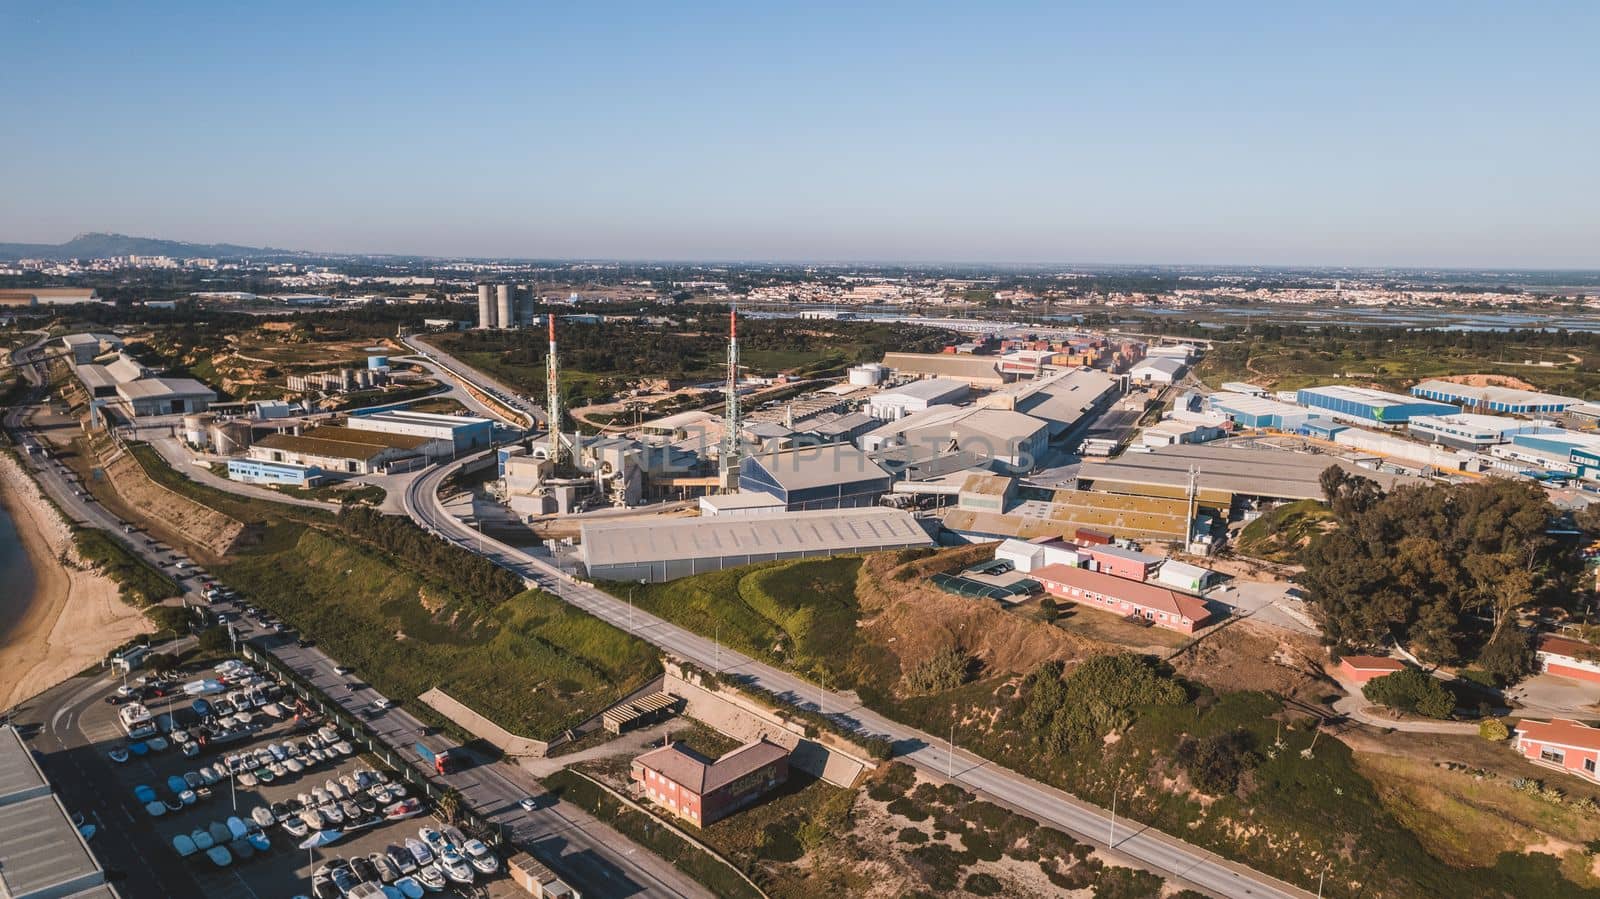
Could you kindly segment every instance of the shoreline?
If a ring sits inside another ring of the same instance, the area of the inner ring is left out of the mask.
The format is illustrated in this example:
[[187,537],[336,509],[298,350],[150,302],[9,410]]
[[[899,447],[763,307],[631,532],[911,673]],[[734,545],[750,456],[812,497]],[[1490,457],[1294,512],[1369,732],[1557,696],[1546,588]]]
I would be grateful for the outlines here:
[[117,583],[97,572],[75,568],[67,560],[72,558],[71,530],[54,508],[45,502],[38,486],[14,458],[0,455],[0,501],[12,521],[33,571],[34,585],[31,596],[18,598],[20,608],[5,617],[8,623],[0,634],[0,709],[8,709],[69,678],[102,659],[110,649],[153,629],[143,613],[123,600]]

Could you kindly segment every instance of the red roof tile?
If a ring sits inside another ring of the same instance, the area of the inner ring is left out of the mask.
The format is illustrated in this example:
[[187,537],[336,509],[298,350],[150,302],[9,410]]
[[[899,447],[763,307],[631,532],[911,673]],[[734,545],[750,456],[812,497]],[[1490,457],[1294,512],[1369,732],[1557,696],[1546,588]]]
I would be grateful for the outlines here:
[[1403,670],[1406,666],[1401,660],[1385,657],[1361,655],[1347,655],[1342,657],[1342,663],[1354,669],[1361,670],[1377,670],[1396,671]]
[[1587,643],[1550,634],[1544,634],[1539,637],[1537,643],[1537,651],[1572,658],[1592,660],[1600,660],[1600,647]]
[[1590,727],[1568,719],[1554,719],[1548,722],[1522,721],[1516,729],[1519,738],[1548,745],[1557,745],[1582,749],[1600,751],[1600,728]]
[[1082,589],[1129,602],[1141,608],[1164,612],[1197,622],[1207,619],[1210,615],[1203,600],[1156,585],[1057,563],[1034,569],[1029,576],[1043,583]]

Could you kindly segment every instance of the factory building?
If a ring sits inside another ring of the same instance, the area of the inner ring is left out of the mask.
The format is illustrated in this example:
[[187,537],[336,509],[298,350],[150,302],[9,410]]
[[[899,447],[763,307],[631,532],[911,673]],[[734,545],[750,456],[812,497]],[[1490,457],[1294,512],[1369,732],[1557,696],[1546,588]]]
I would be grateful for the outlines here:
[[45,775],[15,727],[0,727],[0,895],[10,899],[116,899],[120,894],[107,880],[107,874]]
[[326,424],[300,434],[284,433],[272,434],[255,441],[247,450],[248,459],[318,468],[324,471],[345,474],[366,474],[409,469],[423,463],[427,457],[449,455],[452,451],[449,442],[428,437],[360,430]]
[[114,335],[99,333],[79,333],[62,336],[58,341],[71,355],[73,364],[80,365],[90,363],[106,352],[119,351],[124,347],[123,341]]
[[741,492],[765,492],[782,499],[789,511],[829,510],[873,506],[892,486],[892,475],[863,452],[850,444],[831,444],[818,447],[806,447],[748,456],[741,460],[738,485]]
[[1191,471],[1194,477],[1196,499],[1202,506],[1227,510],[1236,496],[1289,500],[1323,499],[1320,476],[1329,467],[1335,464],[1353,474],[1372,479],[1387,491],[1412,479],[1362,467],[1328,456],[1277,450],[1195,444],[1185,444],[1156,449],[1148,453],[1126,454],[1113,461],[1085,461],[1077,474],[1080,487],[1104,493],[1182,499],[1189,495]]
[[305,487],[315,487],[326,479],[319,467],[262,461],[255,459],[229,459],[228,464],[228,478],[245,483]]
[[418,436],[437,441],[449,441],[455,454],[489,446],[492,442],[493,422],[487,418],[417,412],[401,409],[352,415],[346,421],[346,427],[354,430]]
[[1508,442],[1514,435],[1532,433],[1546,430],[1546,426],[1512,418],[1471,413],[1459,413],[1445,416],[1415,416],[1408,423],[1408,431],[1414,438],[1461,449],[1482,450],[1491,446]]
[[884,508],[870,508],[804,512],[780,512],[754,516],[722,515],[706,518],[599,521],[581,523],[579,557],[590,580],[619,582],[662,582],[696,574],[767,561],[870,552],[934,545],[927,532],[908,512]]
[[996,461],[1016,470],[1031,470],[1049,447],[1050,427],[1045,421],[1013,410],[976,407],[948,407],[940,406],[890,422],[861,436],[858,443],[865,451],[874,452],[900,447],[968,453],[980,459]]
[[136,418],[202,412],[218,398],[216,392],[196,380],[189,378],[155,378],[151,377],[119,384],[116,389],[117,394],[131,415]]
[[989,408],[1002,409],[1023,413],[1047,423],[1049,440],[1054,440],[1071,430],[1084,418],[1105,408],[1121,393],[1122,377],[1101,371],[1088,369],[1075,369],[1045,375],[1038,379],[1015,384],[980,399],[978,405]]
[[1210,409],[1224,415],[1242,427],[1295,431],[1314,416],[1304,407],[1278,401],[1258,394],[1216,393],[1207,398],[1207,404]]
[[997,358],[992,357],[955,354],[892,353],[885,354],[882,364],[902,376],[913,378],[945,378],[962,381],[975,388],[998,388],[1016,379],[1014,374],[1000,371]]
[[1367,388],[1338,385],[1327,385],[1300,389],[1295,396],[1298,404],[1336,419],[1373,427],[1399,427],[1415,416],[1450,415],[1461,412],[1458,406]]
[[1128,372],[1133,381],[1149,384],[1171,384],[1179,378],[1187,366],[1185,359],[1174,356],[1151,356],[1135,364]]
[[896,420],[913,413],[925,411],[933,406],[955,404],[964,401],[970,393],[970,387],[965,381],[943,378],[933,378],[914,382],[876,394],[867,400],[866,413],[877,420]]
[[1412,387],[1410,391],[1413,396],[1456,405],[1472,412],[1520,415],[1557,414],[1583,401],[1579,398],[1497,386],[1475,386],[1439,380],[1426,380]]

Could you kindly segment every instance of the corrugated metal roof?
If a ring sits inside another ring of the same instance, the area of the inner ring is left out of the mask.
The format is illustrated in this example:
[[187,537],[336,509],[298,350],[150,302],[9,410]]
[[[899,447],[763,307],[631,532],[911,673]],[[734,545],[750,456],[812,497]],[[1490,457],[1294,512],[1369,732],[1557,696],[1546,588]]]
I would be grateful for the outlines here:
[[0,807],[0,895],[13,896],[54,893],[76,882],[86,887],[102,870],[70,819],[65,809],[53,793]]
[[590,568],[760,553],[847,552],[932,544],[926,532],[909,512],[884,508],[779,513],[766,515],[585,523],[581,525],[581,555]]
[[846,442],[771,452],[750,458],[770,475],[774,481],[787,491],[793,492],[876,479],[888,479],[890,474],[860,450]]

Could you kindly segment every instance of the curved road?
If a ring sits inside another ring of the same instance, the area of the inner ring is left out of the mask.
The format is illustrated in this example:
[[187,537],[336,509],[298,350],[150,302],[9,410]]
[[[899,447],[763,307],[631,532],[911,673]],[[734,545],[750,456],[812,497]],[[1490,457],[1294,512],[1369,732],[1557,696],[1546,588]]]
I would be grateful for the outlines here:
[[[670,864],[579,809],[546,794],[536,780],[514,763],[483,761],[439,779],[461,792],[475,811],[508,828],[517,843],[534,846],[587,895],[601,897],[680,897],[684,899],[711,899],[712,893]],[[358,718],[381,695],[355,677],[337,674],[336,661],[315,646],[300,648],[293,639],[256,631],[241,617],[238,621],[241,635],[291,668]],[[76,486],[59,463],[21,454],[41,488],[74,520],[101,529],[159,568],[163,560],[153,547],[125,536],[124,522],[98,504],[75,494]],[[62,748],[82,744],[82,737],[70,731],[74,720],[106,679],[103,675],[91,687],[64,686],[26,703],[39,709],[46,700],[56,704],[49,730]],[[367,724],[405,760],[416,765],[418,755],[410,746],[422,739],[423,725],[408,712],[397,706],[366,720]],[[35,445],[43,442],[24,425],[28,404],[20,403],[4,410],[4,427]],[[24,370],[35,385],[43,383],[43,374],[33,364]],[[517,801],[528,796],[538,797],[534,811],[523,811]],[[18,351],[19,357],[36,354],[38,343]],[[446,741],[434,736],[427,741],[436,749]],[[201,602],[197,594],[191,594],[191,601]]]
[[455,468],[486,454],[480,453],[424,472],[407,485],[402,499],[406,513],[425,528],[524,577],[530,583],[618,627],[706,669],[732,673],[794,705],[823,712],[836,721],[864,733],[881,735],[895,741],[897,757],[935,776],[948,778],[971,790],[1099,846],[1108,846],[1130,859],[1192,886],[1223,896],[1274,899],[1300,899],[1311,894],[1155,830],[1138,825],[1113,824],[1107,811],[972,754],[947,747],[946,741],[877,714],[848,695],[827,691],[798,677],[756,661],[648,613],[634,609],[623,600],[572,579],[546,561],[473,530],[447,512],[438,499],[438,487]]

